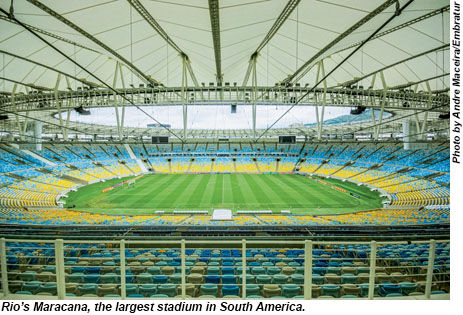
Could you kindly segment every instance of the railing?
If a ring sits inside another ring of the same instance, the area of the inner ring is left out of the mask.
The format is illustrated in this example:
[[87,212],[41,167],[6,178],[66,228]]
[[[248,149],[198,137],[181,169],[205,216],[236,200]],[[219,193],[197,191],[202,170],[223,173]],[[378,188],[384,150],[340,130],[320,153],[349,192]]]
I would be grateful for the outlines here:
[[375,242],[279,241],[230,240],[218,241],[176,240],[148,241],[64,241],[60,239],[52,241],[37,241],[1,238],[0,244],[1,285],[5,298],[24,296],[20,294],[36,294],[40,296],[54,296],[60,299],[93,297],[122,298],[178,298],[182,299],[195,297],[254,298],[269,298],[273,297],[310,299],[320,297],[342,297],[347,298],[362,297],[367,299],[421,295],[428,300],[432,293],[449,293],[450,282],[449,241]]

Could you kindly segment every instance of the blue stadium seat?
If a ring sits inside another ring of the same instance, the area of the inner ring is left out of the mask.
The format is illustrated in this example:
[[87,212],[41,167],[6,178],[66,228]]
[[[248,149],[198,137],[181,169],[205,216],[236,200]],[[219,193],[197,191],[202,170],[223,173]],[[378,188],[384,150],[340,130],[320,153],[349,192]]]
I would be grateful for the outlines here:
[[205,283],[214,284],[218,284],[220,283],[220,279],[221,277],[217,275],[206,275],[205,278]]
[[166,284],[160,284],[158,287],[158,294],[163,294],[168,296],[169,297],[175,297],[177,294],[177,285],[175,284],[170,284],[164,283]]
[[22,287],[22,291],[28,291],[32,293],[32,294],[36,294],[37,293],[39,289],[42,284],[42,282],[38,281],[33,281],[29,282],[23,283]]
[[84,283],[99,283],[100,277],[100,275],[98,274],[87,274],[85,275],[84,276]]
[[297,285],[293,284],[285,284],[283,285],[282,286],[282,295],[286,298],[294,298],[294,297],[299,295],[301,291],[301,287]]
[[381,296],[386,296],[392,293],[400,293],[401,295],[401,287],[398,285],[391,283],[381,283],[380,286],[380,291],[379,291]]
[[222,288],[222,296],[227,296],[231,295],[234,296],[238,296],[240,291],[239,287],[235,285],[223,285]]
[[222,267],[222,275],[234,275],[235,273],[235,268],[231,267]]
[[80,292],[80,295],[91,294],[97,295],[98,289],[98,285],[96,284],[84,284],[78,287],[78,291]]
[[133,284],[126,284],[126,294],[127,296],[133,294],[137,294],[139,291],[139,287],[137,285]]
[[165,275],[156,275],[152,277],[154,285],[155,284],[166,284],[168,281],[169,277]]
[[157,286],[153,284],[144,284],[140,286],[139,287],[139,293],[144,296],[147,297],[149,297],[156,294],[157,290]]
[[246,284],[246,296],[250,296],[254,295],[256,296],[260,295],[260,287],[258,285],[254,284]]
[[332,284],[325,284],[323,285],[322,286],[322,296],[331,296],[337,298],[339,295],[340,290],[340,286]]

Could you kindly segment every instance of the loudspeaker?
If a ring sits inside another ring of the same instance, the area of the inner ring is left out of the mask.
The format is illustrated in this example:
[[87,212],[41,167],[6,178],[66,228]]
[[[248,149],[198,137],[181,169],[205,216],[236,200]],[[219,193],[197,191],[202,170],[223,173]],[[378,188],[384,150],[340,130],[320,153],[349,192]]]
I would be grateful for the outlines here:
[[75,108],[75,111],[81,115],[90,115],[90,111],[89,110],[85,110],[82,105],[80,106]]
[[357,106],[356,108],[352,109],[351,108],[350,114],[353,115],[359,115],[363,113],[366,109],[366,107],[362,106]]
[[[450,113],[446,113],[444,114],[440,114],[439,117],[441,119],[450,119]],[[1,117],[0,119],[1,121]]]
[[232,104],[231,107],[231,114],[235,114],[237,110],[237,104]]

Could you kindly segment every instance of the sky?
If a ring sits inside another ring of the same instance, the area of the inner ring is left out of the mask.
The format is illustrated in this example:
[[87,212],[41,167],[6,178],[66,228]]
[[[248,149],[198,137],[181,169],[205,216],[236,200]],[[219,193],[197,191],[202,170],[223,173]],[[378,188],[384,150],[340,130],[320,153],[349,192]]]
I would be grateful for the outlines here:
[[[188,129],[252,129],[252,107],[249,105],[237,105],[237,113],[231,114],[231,105],[188,105]],[[178,129],[183,128],[183,121],[182,106],[151,106],[142,108],[162,124],[170,124],[171,128]],[[116,116],[114,108],[90,108],[91,115],[84,116],[72,111],[70,120],[83,123],[98,124],[112,126],[116,126]],[[295,106],[292,110],[287,113],[273,128],[285,128],[296,123],[306,124],[316,122],[315,106]],[[266,106],[257,106],[257,111],[256,128],[267,128],[290,107],[286,105],[268,105]],[[125,127],[139,127],[144,128],[148,124],[156,122],[135,107],[126,107],[125,116]],[[324,120],[330,119],[343,115],[349,114],[351,108],[331,107],[327,106],[325,109]]]

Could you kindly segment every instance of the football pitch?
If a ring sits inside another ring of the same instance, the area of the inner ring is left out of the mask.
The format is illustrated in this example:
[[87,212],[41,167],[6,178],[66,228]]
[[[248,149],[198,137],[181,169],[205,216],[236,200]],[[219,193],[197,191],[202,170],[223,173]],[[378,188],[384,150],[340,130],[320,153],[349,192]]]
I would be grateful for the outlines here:
[[103,193],[102,190],[132,178],[114,179],[81,187],[75,192],[70,192],[65,200],[66,206],[78,210],[109,214],[131,215],[140,214],[152,214],[157,210],[164,210],[166,214],[176,210],[210,210],[220,208],[232,209],[235,213],[238,210],[271,210],[277,214],[282,210],[289,210],[294,214],[331,214],[381,208],[381,199],[378,192],[373,192],[367,187],[334,179],[324,179],[322,180],[357,195],[357,197],[352,196],[348,193],[340,191],[306,176],[286,174],[239,174],[152,174],[146,175],[136,180],[135,184],[129,187],[126,184]]

